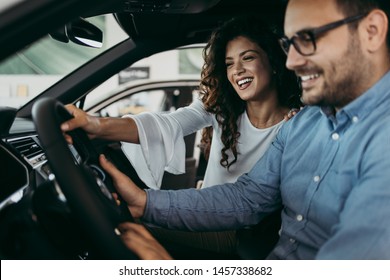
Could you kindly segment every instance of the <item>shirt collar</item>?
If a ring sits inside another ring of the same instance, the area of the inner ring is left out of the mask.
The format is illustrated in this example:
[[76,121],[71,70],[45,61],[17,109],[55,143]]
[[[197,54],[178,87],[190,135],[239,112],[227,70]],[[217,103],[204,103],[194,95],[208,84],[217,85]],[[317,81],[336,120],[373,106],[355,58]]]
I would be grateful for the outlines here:
[[[356,120],[363,119],[372,111],[384,102],[390,103],[390,70],[376,83],[370,88],[360,96],[348,104],[343,108],[336,113],[336,119],[343,118],[345,115],[349,117],[349,119]],[[334,113],[334,109],[329,107],[323,107],[321,109],[322,113],[326,115],[327,117],[332,119]]]

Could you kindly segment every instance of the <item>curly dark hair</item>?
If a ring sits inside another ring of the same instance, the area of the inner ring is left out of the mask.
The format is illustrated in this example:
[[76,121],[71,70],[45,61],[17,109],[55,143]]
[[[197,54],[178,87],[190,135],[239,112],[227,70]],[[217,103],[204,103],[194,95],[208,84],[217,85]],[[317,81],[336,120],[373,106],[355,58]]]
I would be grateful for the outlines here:
[[[258,18],[252,16],[250,17],[239,17],[229,20],[213,32],[208,43],[203,51],[204,64],[202,69],[200,86],[201,98],[207,112],[213,113],[222,129],[221,140],[224,146],[221,151],[221,157],[220,164],[224,167],[228,168],[237,161],[237,145],[240,134],[238,130],[237,121],[239,117],[246,109],[246,101],[242,100],[236,92],[228,80],[225,62],[226,47],[229,42],[239,36],[244,36],[261,47],[268,56],[273,72],[277,74],[273,75],[275,87],[278,93],[278,101],[283,107],[299,108],[300,104],[299,94],[300,92],[298,81],[294,73],[285,68],[286,56],[279,45],[276,29],[272,29],[266,24]],[[203,130],[201,143],[207,158],[208,156],[212,138],[212,126]],[[235,159],[230,161],[227,152],[230,149]]]

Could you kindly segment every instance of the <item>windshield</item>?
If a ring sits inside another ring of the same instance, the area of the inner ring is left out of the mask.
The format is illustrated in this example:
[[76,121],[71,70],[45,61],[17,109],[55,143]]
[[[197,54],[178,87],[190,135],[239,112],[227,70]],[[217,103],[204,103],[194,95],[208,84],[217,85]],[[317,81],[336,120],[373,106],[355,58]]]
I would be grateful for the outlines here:
[[40,93],[74,70],[114,45],[127,38],[127,36],[119,26],[112,15],[105,15],[86,19],[103,31],[103,46],[100,48],[93,48],[78,45],[72,42],[64,43],[55,40],[48,35],[19,51],[10,57],[0,62],[0,100],[1,106],[19,108]]

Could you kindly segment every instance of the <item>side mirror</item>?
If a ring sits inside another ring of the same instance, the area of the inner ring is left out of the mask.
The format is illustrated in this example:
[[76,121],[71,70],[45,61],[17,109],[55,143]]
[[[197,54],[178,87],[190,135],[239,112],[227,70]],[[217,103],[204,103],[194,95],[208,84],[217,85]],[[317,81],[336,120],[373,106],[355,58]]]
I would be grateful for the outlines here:
[[70,40],[76,44],[89,47],[98,48],[102,47],[103,41],[103,32],[97,27],[83,18],[79,18],[71,22],[66,25],[62,28],[57,30],[50,33],[49,34],[52,38],[56,40],[67,44]]

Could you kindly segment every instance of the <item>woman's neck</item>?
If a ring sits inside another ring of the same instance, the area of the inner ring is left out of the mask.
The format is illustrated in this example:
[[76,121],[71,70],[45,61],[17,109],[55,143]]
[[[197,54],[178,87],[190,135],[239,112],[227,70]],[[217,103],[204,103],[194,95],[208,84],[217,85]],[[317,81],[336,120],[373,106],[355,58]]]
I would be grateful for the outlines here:
[[256,101],[248,101],[246,107],[247,114],[249,119],[253,126],[257,128],[267,128],[273,126],[283,120],[285,115],[287,115],[289,108],[281,106],[277,100],[269,99],[268,100]]

